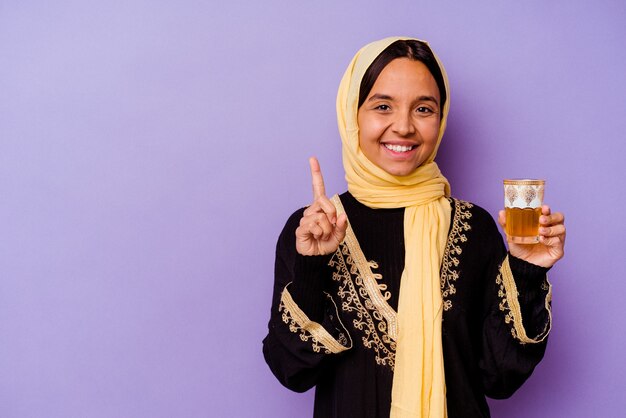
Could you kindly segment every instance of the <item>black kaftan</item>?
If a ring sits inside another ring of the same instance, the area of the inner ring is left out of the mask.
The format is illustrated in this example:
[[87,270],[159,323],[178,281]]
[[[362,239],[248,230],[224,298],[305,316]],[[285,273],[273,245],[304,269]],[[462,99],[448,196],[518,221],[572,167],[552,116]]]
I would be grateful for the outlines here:
[[[269,367],[283,385],[298,392],[316,387],[314,418],[389,418],[395,355],[395,341],[390,336],[394,321],[405,255],[403,225],[404,209],[374,209],[364,206],[347,192],[340,196],[357,244],[348,245],[345,240],[335,254],[326,256],[304,257],[295,252],[295,232],[304,209],[296,211],[287,222],[279,238],[276,253],[275,280],[269,332],[263,343],[263,351]],[[441,288],[444,305],[442,332],[448,416],[452,418],[490,417],[485,397],[505,398],[511,395],[530,375],[544,353],[551,321],[550,304],[551,292],[545,269],[508,256],[501,237],[491,216],[479,206],[451,198],[452,216],[447,245],[441,267]],[[514,280],[508,280],[502,265],[510,266]]]

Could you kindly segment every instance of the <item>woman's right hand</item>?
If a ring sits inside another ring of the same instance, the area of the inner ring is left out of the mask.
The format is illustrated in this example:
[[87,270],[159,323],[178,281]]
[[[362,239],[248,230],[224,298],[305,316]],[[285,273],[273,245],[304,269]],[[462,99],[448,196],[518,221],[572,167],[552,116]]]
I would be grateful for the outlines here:
[[334,253],[345,236],[348,224],[346,215],[342,214],[337,217],[335,205],[326,197],[324,183],[319,163],[315,157],[310,157],[309,162],[311,171],[314,202],[306,208],[300,221],[299,227],[295,230],[296,240],[296,249],[299,254],[306,256],[324,255]]

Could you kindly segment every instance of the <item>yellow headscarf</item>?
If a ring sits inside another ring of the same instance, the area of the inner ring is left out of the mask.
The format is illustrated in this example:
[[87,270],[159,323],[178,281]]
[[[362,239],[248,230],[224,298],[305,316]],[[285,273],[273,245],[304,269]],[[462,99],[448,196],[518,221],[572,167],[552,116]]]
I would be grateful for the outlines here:
[[439,273],[450,222],[451,210],[449,202],[446,198],[450,193],[449,185],[434,161],[435,156],[445,129],[450,99],[447,77],[444,68],[436,57],[444,79],[447,99],[442,112],[439,136],[434,151],[422,165],[410,175],[400,177],[389,174],[366,158],[359,147],[359,130],[357,118],[360,83],[367,69],[378,55],[394,41],[414,38],[391,37],[367,45],[357,52],[347,69],[340,84],[337,99],[338,124],[342,140],[343,163],[349,192],[363,204],[373,208],[391,208],[404,207],[405,265],[401,280],[398,308],[398,335],[392,393],[391,418],[440,418],[446,416],[445,381],[441,330],[443,309]]

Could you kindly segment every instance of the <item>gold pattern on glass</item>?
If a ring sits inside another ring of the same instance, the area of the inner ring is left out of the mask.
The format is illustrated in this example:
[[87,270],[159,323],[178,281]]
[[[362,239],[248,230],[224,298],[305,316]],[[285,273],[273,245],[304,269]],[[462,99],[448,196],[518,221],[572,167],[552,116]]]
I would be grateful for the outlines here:
[[526,179],[524,180],[504,180],[505,213],[506,217],[506,226],[505,231],[509,242],[524,244],[536,244],[539,240],[539,220],[543,198],[545,180],[536,180]]

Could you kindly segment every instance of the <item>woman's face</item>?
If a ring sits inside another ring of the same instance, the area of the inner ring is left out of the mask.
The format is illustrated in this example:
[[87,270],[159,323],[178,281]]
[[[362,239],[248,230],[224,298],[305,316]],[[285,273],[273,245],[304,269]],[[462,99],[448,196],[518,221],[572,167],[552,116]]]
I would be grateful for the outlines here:
[[397,176],[407,176],[415,170],[431,155],[435,148],[440,128],[440,96],[436,81],[423,63],[405,58],[398,58],[390,62],[381,72],[366,99],[358,111],[359,145],[364,154],[370,161],[390,174]]

